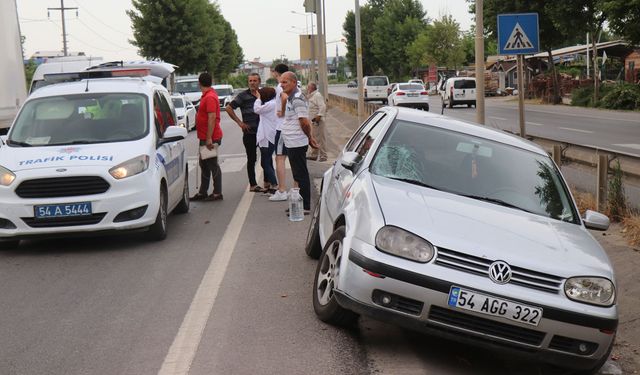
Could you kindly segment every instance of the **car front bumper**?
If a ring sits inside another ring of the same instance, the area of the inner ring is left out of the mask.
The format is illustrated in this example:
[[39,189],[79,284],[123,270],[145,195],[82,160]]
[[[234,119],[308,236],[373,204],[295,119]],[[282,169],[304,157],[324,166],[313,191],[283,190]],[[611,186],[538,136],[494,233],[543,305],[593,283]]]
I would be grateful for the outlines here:
[[[64,177],[91,176],[99,176],[110,184],[109,188],[104,193],[61,197],[39,198],[20,198],[15,191],[22,181],[54,176],[40,170],[24,171],[19,173],[19,177],[11,186],[0,188],[0,197],[3,203],[3,208],[0,212],[0,218],[11,222],[15,228],[7,228],[7,224],[0,228],[0,239],[44,237],[60,234],[130,230],[148,227],[155,222],[159,206],[159,186],[148,174],[153,172],[149,169],[137,175],[120,180],[115,180],[105,170],[104,174],[87,173],[80,168],[70,168]],[[34,205],[53,205],[75,203],[80,202],[91,202],[91,215],[82,217],[45,219],[35,219]],[[138,213],[145,211],[141,216],[135,215],[135,219],[122,215],[114,221],[118,215],[135,209],[139,209]]]
[[[577,369],[591,369],[610,351],[618,321],[615,307],[611,318],[596,317],[579,312],[545,306],[528,300],[521,302],[544,308],[543,317],[537,327],[514,322],[506,319],[448,307],[449,292],[454,285],[490,294],[498,298],[510,299],[474,286],[468,287],[469,280],[450,281],[397,267],[380,260],[365,256],[351,247],[348,257],[349,261],[341,270],[342,274],[336,295],[340,305],[357,313],[412,329],[438,335],[454,340],[515,353],[533,359]],[[586,344],[590,349],[587,354],[579,354],[579,344]],[[385,304],[381,296],[386,296],[389,302]]]

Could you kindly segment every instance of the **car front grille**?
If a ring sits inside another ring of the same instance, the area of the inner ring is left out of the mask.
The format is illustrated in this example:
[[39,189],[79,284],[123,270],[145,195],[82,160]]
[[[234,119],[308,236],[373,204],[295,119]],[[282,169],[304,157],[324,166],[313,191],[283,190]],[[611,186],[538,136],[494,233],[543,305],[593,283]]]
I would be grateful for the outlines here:
[[90,215],[63,217],[41,219],[37,219],[33,217],[23,218],[21,219],[29,226],[35,228],[59,227],[88,225],[93,225],[99,223],[107,213],[95,213]]
[[545,333],[504,323],[494,321],[436,306],[432,306],[429,313],[429,320],[450,326],[471,331],[509,340],[533,346],[540,346],[545,336]]
[[106,192],[110,187],[109,183],[102,178],[97,176],[76,176],[72,177],[62,177],[25,180],[16,188],[16,194],[22,198],[46,198],[65,197],[98,194]]
[[[489,273],[489,267],[493,262],[493,260],[469,255],[451,250],[442,248],[438,248],[438,253],[435,264],[465,272],[475,274],[481,276],[488,277]],[[550,293],[557,294],[560,290],[561,283],[563,278],[511,265],[512,275],[509,283]]]

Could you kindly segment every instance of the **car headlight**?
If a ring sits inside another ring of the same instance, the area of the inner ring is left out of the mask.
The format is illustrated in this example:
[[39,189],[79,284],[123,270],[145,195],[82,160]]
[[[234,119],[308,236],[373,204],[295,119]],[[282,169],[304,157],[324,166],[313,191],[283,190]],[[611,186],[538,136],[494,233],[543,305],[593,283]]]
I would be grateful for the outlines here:
[[148,168],[149,164],[149,155],[141,155],[131,159],[111,168],[108,172],[116,179],[121,179],[132,176],[136,175],[143,172]]
[[15,175],[12,171],[1,166],[0,167],[0,185],[4,186],[8,186],[14,181],[16,176]]
[[614,303],[615,297],[615,288],[612,282],[608,279],[596,277],[575,277],[567,280],[564,287],[565,293],[568,298],[576,301],[591,304],[602,306],[610,306]]
[[434,253],[434,248],[432,244],[420,237],[400,228],[392,226],[385,226],[379,230],[376,235],[375,242],[378,249],[384,252],[417,262],[425,263],[430,261],[433,257]]

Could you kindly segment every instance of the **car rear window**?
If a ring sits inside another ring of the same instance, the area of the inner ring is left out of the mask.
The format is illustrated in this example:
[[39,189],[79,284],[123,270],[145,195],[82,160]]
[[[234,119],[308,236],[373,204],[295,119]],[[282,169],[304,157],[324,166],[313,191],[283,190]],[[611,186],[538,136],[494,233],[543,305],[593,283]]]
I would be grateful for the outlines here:
[[458,80],[454,81],[454,88],[457,89],[472,89],[476,88],[476,84],[475,80],[466,79],[464,80]]
[[183,102],[183,100],[179,98],[172,98],[172,102],[173,102],[175,108],[182,108],[184,107]]
[[420,90],[424,90],[424,87],[420,84],[403,84],[399,85],[399,87],[400,90],[405,90],[409,91],[414,90],[412,91]]
[[385,77],[369,77],[367,80],[367,86],[387,86],[388,84],[388,79]]

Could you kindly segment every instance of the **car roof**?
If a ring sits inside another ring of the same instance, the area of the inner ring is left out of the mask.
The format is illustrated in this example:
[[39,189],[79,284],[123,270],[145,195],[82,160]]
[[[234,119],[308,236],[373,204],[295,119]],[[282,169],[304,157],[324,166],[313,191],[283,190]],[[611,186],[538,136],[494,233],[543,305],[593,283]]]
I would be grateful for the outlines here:
[[215,88],[232,88],[232,85],[226,84],[218,84],[213,86]]
[[119,92],[149,94],[155,89],[167,89],[163,86],[146,80],[140,77],[120,77],[118,78],[84,79],[79,81],[67,82],[49,85],[37,90],[30,95],[29,99],[62,95],[78,94],[86,92]]
[[431,126],[454,131],[470,135],[495,141],[512,146],[547,156],[546,151],[534,143],[503,131],[486,127],[482,125],[470,122],[463,121],[447,116],[409,108],[399,107],[383,107],[382,110],[387,111],[394,111],[397,119],[419,123],[425,123]]

